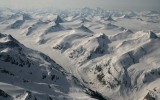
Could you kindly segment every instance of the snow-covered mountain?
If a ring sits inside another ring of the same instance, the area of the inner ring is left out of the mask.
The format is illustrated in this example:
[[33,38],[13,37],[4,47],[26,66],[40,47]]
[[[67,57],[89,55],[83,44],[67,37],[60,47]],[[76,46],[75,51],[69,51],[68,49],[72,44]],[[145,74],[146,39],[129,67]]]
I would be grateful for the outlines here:
[[46,29],[44,33],[47,34],[47,33],[56,32],[64,30],[64,27],[62,26],[58,23],[53,26],[48,27],[48,29]]
[[55,21],[56,24],[63,23],[63,21],[60,16],[57,16],[57,17]]
[[[109,50],[109,54],[106,54],[106,55],[96,59],[97,60],[92,60],[82,65],[79,69],[80,74],[83,78],[83,80],[93,88],[94,88],[98,91],[104,95],[113,99],[121,99],[142,100],[139,98],[141,98],[145,99],[145,96],[151,91],[155,92],[154,91],[154,87],[155,88],[159,89],[159,83],[158,85],[159,77],[159,67],[157,66],[159,61],[159,51],[159,45],[160,39],[152,32],[137,32],[139,33],[131,34],[127,34],[131,36],[121,35],[116,35],[116,37],[120,37],[115,41],[114,41],[109,44],[112,48],[112,51]],[[158,100],[159,98],[159,93],[153,93],[154,95],[153,99],[154,98]],[[151,84],[156,84],[152,87]],[[114,36],[110,38],[114,38]],[[118,33],[121,34],[123,33]]]
[[32,50],[26,47],[22,44],[20,43],[10,35],[8,35],[0,34],[0,65],[1,63],[0,70],[0,98],[3,100],[3,99],[8,100],[54,100],[67,99],[77,99],[81,97],[73,97],[69,94],[76,92],[84,96],[85,99],[89,98],[89,96],[85,95],[85,92],[89,93],[93,93],[88,90],[85,87],[79,83],[78,82],[76,78],[67,72],[59,65],[49,57],[42,53],[37,51]]
[[67,10],[46,10],[32,11],[4,9],[0,9],[0,31],[2,32],[0,35],[0,99],[5,100],[84,100],[160,100],[160,69],[159,65],[160,59],[160,13],[157,11],[147,11],[143,12],[129,11],[109,11],[98,8],[95,9],[87,8]]

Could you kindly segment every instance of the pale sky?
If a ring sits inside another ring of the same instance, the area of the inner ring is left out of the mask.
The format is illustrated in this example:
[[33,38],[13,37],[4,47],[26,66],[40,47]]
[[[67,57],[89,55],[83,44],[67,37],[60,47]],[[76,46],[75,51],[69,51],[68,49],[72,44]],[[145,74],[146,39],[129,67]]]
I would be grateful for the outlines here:
[[50,7],[63,9],[70,8],[75,8],[90,7],[94,8],[95,7],[99,7],[107,9],[131,9],[140,8],[145,10],[146,9],[152,9],[150,8],[156,9],[154,8],[160,9],[160,0],[0,0],[0,7],[4,7],[17,8],[48,8]]

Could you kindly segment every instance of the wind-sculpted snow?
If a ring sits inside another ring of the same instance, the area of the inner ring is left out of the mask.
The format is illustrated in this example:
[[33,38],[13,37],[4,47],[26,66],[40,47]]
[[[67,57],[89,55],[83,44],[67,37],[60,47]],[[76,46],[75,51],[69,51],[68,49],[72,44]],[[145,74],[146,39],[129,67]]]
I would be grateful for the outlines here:
[[[5,34],[0,34],[0,99],[13,100],[13,99],[20,100],[61,100],[65,99],[70,100],[90,100],[94,99],[103,100],[159,100],[160,98],[160,41],[160,11],[145,11],[141,12],[131,11],[110,11],[99,8],[94,9],[86,8],[82,9],[68,10],[57,10],[23,11],[9,10],[11,9],[4,10],[0,10],[0,31]],[[12,35],[4,35],[6,34],[10,34]]]

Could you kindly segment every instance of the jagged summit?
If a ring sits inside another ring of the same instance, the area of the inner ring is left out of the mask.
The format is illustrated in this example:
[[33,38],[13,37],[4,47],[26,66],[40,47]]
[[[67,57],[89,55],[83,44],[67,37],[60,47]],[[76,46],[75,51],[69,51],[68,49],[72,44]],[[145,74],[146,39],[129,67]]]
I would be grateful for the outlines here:
[[159,37],[152,31],[149,31],[148,34],[149,38],[153,39],[152,38],[154,39]]
[[8,36],[7,34],[7,39],[11,41],[18,42],[16,39],[12,37],[13,36],[9,34]]
[[62,26],[58,23],[56,23],[56,24],[47,28],[44,33],[47,34],[47,33],[56,32],[64,30],[64,27]]
[[[20,43],[14,38],[10,35],[0,34],[0,39],[2,39],[0,43],[0,47],[2,48],[6,48],[6,47],[10,49],[15,48],[22,49],[23,47],[24,46]],[[2,40],[3,40],[3,41],[2,42]]]
[[113,16],[110,16],[105,20],[110,21],[116,21],[111,17]]
[[82,25],[79,27],[74,29],[79,30],[84,32],[93,33],[93,31],[92,31],[87,27],[83,25]]
[[5,35],[0,32],[0,38],[1,38],[5,37]]
[[56,25],[60,24],[58,23],[63,23],[63,20],[62,19],[58,14],[57,17],[55,21]]

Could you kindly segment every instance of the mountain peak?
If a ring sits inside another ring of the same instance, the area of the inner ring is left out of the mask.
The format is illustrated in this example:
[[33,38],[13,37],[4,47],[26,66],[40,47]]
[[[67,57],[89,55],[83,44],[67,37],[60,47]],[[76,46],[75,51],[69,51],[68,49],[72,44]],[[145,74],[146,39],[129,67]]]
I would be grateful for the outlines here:
[[82,25],[79,27],[75,29],[80,30],[85,32],[92,33],[94,32],[92,31],[87,27],[83,25]]
[[63,20],[62,19],[58,14],[57,17],[55,21],[56,24],[63,23]]
[[148,34],[149,38],[158,38],[158,37],[153,31],[149,31]]
[[11,37],[13,36],[9,34],[8,36],[7,34],[7,39],[11,41],[13,41],[17,43],[19,42],[13,37]]
[[113,16],[109,16],[107,19],[107,21],[116,21],[111,17]]
[[51,26],[45,30],[45,34],[53,32],[56,32],[61,31],[65,28],[62,26],[58,23],[57,23],[53,26]]
[[5,36],[5,35],[1,33],[0,34],[0,38],[6,37]]

